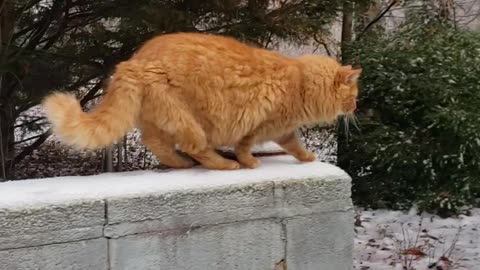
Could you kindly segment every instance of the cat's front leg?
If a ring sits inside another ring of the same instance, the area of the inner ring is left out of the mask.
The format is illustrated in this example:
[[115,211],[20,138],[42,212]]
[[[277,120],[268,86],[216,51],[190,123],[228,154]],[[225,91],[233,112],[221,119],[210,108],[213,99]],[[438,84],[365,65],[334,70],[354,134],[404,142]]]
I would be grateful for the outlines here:
[[275,142],[281,146],[288,153],[292,155],[298,160],[304,162],[311,162],[316,160],[316,156],[314,153],[310,152],[307,150],[305,148],[300,141],[300,140],[295,132],[291,132],[275,140]]
[[258,167],[260,165],[260,161],[253,156],[251,152],[252,147],[254,146],[255,140],[255,136],[253,135],[248,135],[244,137],[240,140],[240,141],[235,147],[235,151],[237,158],[237,159],[240,163],[242,165],[247,168],[253,169]]

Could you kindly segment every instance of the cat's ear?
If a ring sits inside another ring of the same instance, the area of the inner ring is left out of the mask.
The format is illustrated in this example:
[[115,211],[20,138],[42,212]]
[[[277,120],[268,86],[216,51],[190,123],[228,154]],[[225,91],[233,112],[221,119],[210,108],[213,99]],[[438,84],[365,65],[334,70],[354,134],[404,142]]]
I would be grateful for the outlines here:
[[353,70],[351,66],[342,66],[338,71],[337,77],[342,84],[349,85],[353,85],[357,83],[362,71],[362,69],[360,68],[354,69]]
[[346,79],[347,83],[348,84],[350,85],[357,84],[362,71],[362,69],[358,68],[360,69],[352,69]]

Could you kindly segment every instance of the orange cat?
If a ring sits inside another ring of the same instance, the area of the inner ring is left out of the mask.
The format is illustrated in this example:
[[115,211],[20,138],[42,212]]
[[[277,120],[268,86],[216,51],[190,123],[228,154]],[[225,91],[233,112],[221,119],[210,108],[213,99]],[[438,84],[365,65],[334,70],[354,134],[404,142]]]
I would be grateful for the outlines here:
[[[294,131],[301,126],[321,122],[333,122],[338,115],[351,113],[356,109],[357,83],[361,70],[338,64],[333,58],[312,55],[295,58],[289,58],[272,51],[250,47],[231,38],[205,34],[177,33],[159,36],[145,43],[130,60],[118,64],[103,100],[92,113],[84,113],[73,95],[62,93],[54,93],[46,98],[43,104],[54,131],[65,143],[83,149],[94,149],[107,146],[118,140],[134,127],[141,129],[143,142],[163,164],[176,168],[185,168],[193,166],[193,162],[176,153],[176,144],[184,152],[207,168],[214,169],[238,169],[242,165],[249,168],[256,168],[260,162],[250,154],[254,144],[273,140],[300,161],[313,161],[316,157],[302,146]],[[214,149],[220,146],[234,146],[238,162],[221,157]]]

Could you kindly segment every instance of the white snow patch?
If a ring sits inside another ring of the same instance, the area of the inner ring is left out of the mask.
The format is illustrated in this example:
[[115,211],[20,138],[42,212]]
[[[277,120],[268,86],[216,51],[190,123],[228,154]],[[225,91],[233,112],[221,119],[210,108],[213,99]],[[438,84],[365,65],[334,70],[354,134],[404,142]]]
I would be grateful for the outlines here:
[[[396,269],[419,270],[476,270],[480,269],[480,209],[473,209],[471,216],[461,215],[457,218],[450,218],[444,219],[434,215],[428,214],[417,215],[415,210],[405,213],[398,211],[379,210],[361,212],[357,218],[362,222],[360,227],[357,220],[355,228],[356,233],[355,240],[354,269],[363,270],[392,270]],[[402,252],[409,249],[416,252],[420,251],[425,254],[419,257],[413,256],[401,255]],[[439,260],[441,256],[447,257],[451,265],[448,269],[443,261]],[[410,262],[410,267],[402,268]],[[452,247],[451,254],[448,250]]]
[[[258,144],[253,146],[251,150],[252,153],[279,153],[284,152],[286,151],[282,148],[276,143],[272,141],[270,142],[266,142],[262,144]],[[223,151],[230,152],[234,152],[234,151],[233,147],[220,147],[219,149]]]
[[82,177],[76,176],[68,177],[48,178],[36,180],[13,181],[0,184],[0,207],[17,207],[36,206],[89,199],[103,199],[108,197],[125,196],[131,196],[148,193],[165,193],[180,190],[211,188],[230,185],[290,179],[298,179],[314,177],[325,177],[327,181],[346,175],[344,171],[337,167],[329,164],[320,162],[300,163],[290,156],[261,157],[262,165],[256,169],[245,169],[229,171],[218,171],[208,170],[201,167],[182,170],[143,171],[103,174],[94,176]]
[[274,142],[265,142],[267,143],[255,145],[252,149],[252,153],[273,153],[284,152],[285,150],[279,146],[279,145]]

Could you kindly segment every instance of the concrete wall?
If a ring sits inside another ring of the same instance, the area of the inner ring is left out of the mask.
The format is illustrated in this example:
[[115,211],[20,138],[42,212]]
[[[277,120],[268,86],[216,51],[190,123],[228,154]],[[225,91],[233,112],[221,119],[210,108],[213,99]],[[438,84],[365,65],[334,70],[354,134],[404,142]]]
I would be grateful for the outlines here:
[[352,269],[353,232],[353,218],[350,194],[350,177],[334,166],[318,162],[299,164],[289,157],[264,158],[260,169],[220,172],[197,169],[182,171],[111,174],[89,177],[71,177],[2,183],[0,187],[0,270],[40,269],[53,270],[77,269],[82,270],[112,269],[119,270],[147,269],[196,270],[287,270],[335,270]]

